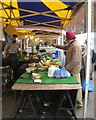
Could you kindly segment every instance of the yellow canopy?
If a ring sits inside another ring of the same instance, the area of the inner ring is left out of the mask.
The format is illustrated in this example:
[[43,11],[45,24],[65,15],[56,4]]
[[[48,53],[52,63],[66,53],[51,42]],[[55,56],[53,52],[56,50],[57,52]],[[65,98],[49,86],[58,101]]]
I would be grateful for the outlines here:
[[[83,4],[84,3],[78,2],[67,2],[64,0],[66,2],[62,2],[62,0],[41,0],[30,2],[18,2],[18,0],[3,0],[0,4],[0,18],[2,18],[4,22],[4,27],[5,25],[10,23],[14,26],[22,27],[20,26],[24,27],[22,28],[29,27],[48,27],[58,29],[62,29],[67,26],[67,25],[72,18],[73,16],[79,9]],[[22,25],[21,23],[24,23],[23,26]]]

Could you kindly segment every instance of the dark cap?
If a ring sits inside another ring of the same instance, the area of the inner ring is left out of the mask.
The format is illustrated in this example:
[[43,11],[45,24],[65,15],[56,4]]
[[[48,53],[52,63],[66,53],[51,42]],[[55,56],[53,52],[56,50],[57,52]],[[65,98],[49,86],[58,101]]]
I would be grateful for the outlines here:
[[16,34],[13,34],[12,38],[13,37],[17,38],[17,35]]

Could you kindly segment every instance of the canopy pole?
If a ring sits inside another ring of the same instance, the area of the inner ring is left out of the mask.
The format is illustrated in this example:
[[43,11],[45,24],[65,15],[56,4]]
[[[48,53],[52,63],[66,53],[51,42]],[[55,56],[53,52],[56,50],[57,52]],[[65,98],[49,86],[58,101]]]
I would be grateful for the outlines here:
[[87,60],[86,73],[86,82],[85,95],[84,109],[83,119],[84,118],[86,118],[87,112],[87,106],[88,92],[88,87],[89,81],[89,77],[90,71],[89,73],[90,68],[90,64],[89,66],[90,60],[90,47],[91,33],[91,0],[88,0],[88,27],[87,40]]
[[[3,25],[4,27],[3,23],[4,25],[3,18],[0,18],[0,40],[4,39],[3,38],[3,32],[4,34],[3,30]],[[2,11],[1,14],[2,16]]]
[[62,38],[61,45],[65,45],[63,44],[64,38],[64,34],[63,36],[64,31],[62,29]]
[[59,36],[57,42],[58,45],[60,45],[60,40],[61,36]]
[[[61,45],[64,45],[64,41],[63,43],[64,39],[64,31],[62,30],[61,43]],[[63,59],[64,55],[64,51],[62,49],[61,51],[61,59]]]

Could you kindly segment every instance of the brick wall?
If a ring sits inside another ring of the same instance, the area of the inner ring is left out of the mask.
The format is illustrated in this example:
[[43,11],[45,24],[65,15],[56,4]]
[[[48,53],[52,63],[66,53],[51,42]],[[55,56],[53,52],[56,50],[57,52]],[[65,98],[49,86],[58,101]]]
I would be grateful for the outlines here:
[[[84,33],[87,32],[88,28],[87,25],[88,27],[88,5],[86,2],[84,6],[83,4],[83,6],[79,11],[69,23],[66,27],[65,30],[67,31],[71,31],[75,33],[76,34]],[[93,33],[95,29],[96,32],[96,3],[94,3],[96,2],[92,3],[92,11],[91,9],[92,16],[92,20],[91,18],[92,25],[91,23],[92,27],[92,31]],[[72,31],[73,30],[75,31]]]
[[94,4],[94,30],[96,33],[96,1]]

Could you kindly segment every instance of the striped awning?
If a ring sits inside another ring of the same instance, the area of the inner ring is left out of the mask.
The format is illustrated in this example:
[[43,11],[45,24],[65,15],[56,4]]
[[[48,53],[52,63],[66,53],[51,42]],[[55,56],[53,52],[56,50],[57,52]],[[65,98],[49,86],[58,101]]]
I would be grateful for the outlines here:
[[24,2],[20,2],[20,0],[2,0],[4,1],[0,2],[0,12],[1,10],[0,18],[4,18],[3,19],[5,25],[9,23],[10,23],[15,26],[19,26],[18,27],[22,26],[22,22],[23,23],[23,27],[29,26],[34,27],[34,26],[47,27],[62,29],[67,26],[68,22],[71,20],[81,7],[84,3],[85,2],[80,2],[80,0],[77,0],[77,2],[66,2],[66,0],[33,0],[27,1],[21,0]]

